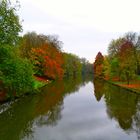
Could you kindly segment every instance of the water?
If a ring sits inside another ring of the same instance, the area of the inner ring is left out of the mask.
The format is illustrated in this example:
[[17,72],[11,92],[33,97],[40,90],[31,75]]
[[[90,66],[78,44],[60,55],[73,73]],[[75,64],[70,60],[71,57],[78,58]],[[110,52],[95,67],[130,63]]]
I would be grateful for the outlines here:
[[7,110],[5,106],[3,110],[0,106],[1,111],[0,118],[0,140],[140,140],[140,96],[117,87],[106,83],[102,81],[96,80],[86,79],[79,78],[75,79],[69,79],[62,81],[52,83],[42,89],[40,94],[28,96],[8,105]]

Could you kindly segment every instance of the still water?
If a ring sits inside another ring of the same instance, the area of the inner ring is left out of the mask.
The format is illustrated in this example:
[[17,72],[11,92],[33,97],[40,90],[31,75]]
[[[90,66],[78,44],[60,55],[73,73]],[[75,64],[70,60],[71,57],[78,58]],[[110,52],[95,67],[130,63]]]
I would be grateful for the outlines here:
[[68,79],[52,83],[43,88],[40,92],[40,94],[33,95],[22,98],[13,103],[9,103],[0,106],[0,140],[140,140],[140,96],[104,82],[99,80],[94,80],[94,81],[89,78],[84,79],[80,78],[74,79]]

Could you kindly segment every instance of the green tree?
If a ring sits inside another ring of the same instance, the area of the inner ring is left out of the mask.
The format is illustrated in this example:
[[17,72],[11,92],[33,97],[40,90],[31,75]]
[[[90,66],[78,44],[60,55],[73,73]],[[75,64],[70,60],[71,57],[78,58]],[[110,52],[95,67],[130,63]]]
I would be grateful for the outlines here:
[[[7,44],[12,45],[16,45],[19,39],[19,32],[23,31],[22,30],[22,27],[19,20],[19,16],[16,13],[17,9],[16,6],[12,6],[10,1],[8,0],[2,0],[0,4],[0,45]],[[18,5],[18,2],[17,3]]]
[[119,63],[120,67],[119,68],[121,72],[121,77],[122,79],[127,80],[127,84],[129,84],[130,80],[131,80],[135,77],[136,71],[136,61],[135,61],[133,53],[134,47],[132,43],[127,41],[127,42],[122,45],[121,46],[121,47],[119,55],[120,65]]
[[87,61],[86,58],[81,58],[82,68],[82,75],[91,74],[93,74],[93,64],[89,63],[88,59]]
[[134,61],[136,61],[136,65],[137,69],[136,68],[136,73],[140,75],[140,62],[139,58],[140,52],[140,35],[136,34],[138,33],[133,32],[129,32],[125,34],[124,37],[125,39],[133,44],[134,48],[133,49]]
[[16,52],[15,48],[8,46],[1,46],[0,49],[0,62],[1,60],[0,67],[0,80],[2,81],[3,87],[2,87],[5,92],[6,90],[7,95],[11,97],[15,96],[13,95],[19,96],[23,94],[24,93],[28,92],[32,90],[34,85],[33,73],[32,66],[29,62],[29,61],[25,59],[21,59]]
[[110,78],[111,74],[110,76],[111,70],[110,61],[108,56],[104,56],[103,68],[103,72],[106,79]]
[[126,41],[124,38],[120,38],[116,39],[115,40],[113,39],[110,43],[108,49],[108,53],[110,58],[112,59],[113,57],[117,57],[120,50],[120,46]]
[[119,69],[120,67],[119,68],[120,64],[119,66],[120,63],[118,57],[115,57],[111,59],[110,62],[110,74],[111,78],[115,78],[120,79],[121,69]]
[[82,66],[81,59],[77,56],[73,54],[69,53],[65,53],[63,54],[64,56],[64,71],[65,75],[70,76],[74,76],[78,75],[82,73]]

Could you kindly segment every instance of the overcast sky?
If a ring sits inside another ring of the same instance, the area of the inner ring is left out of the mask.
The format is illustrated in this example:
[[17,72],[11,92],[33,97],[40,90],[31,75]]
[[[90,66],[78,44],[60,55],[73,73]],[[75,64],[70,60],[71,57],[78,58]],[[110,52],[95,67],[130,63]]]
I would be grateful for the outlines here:
[[86,58],[91,62],[93,62],[97,53],[100,51],[104,54],[106,54],[108,45],[111,40],[123,35],[125,32],[132,31],[139,32],[140,28],[140,0],[19,0],[21,5],[20,12],[20,18],[24,20],[22,24],[23,26],[23,33],[34,31],[38,33],[42,33],[47,35],[50,34],[55,34],[59,35],[59,39],[64,43],[63,48],[64,51],[72,53]]

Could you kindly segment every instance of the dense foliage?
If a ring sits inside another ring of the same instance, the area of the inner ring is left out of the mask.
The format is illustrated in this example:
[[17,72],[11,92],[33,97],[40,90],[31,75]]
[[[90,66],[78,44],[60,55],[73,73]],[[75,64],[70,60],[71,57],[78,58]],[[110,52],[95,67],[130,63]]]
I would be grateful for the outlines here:
[[13,47],[7,46],[0,46],[0,62],[1,60],[0,67],[0,79],[2,82],[4,90],[7,94],[7,95],[11,97],[14,95],[18,96],[24,93],[31,91],[33,88],[34,81],[33,77],[33,73],[32,66],[29,62],[28,60],[20,58],[16,52],[16,51]]
[[81,74],[82,66],[82,64],[78,56],[77,56],[73,54],[68,53],[64,53],[64,67],[65,75],[70,76],[74,76],[78,74]]
[[12,6],[10,1],[8,0],[2,0],[0,3],[0,42],[1,46],[3,44],[16,45],[17,41],[18,43],[19,37],[19,33],[22,29],[22,27],[20,23],[18,15],[16,13],[18,1],[17,2],[16,6]]
[[31,58],[32,56],[32,61],[34,64],[34,68],[36,75],[43,76],[44,76],[49,79],[57,79],[57,78],[61,79],[63,76],[63,70],[62,66],[63,62],[63,58],[62,53],[57,50],[57,48],[49,46],[48,44],[45,44],[39,48],[34,48],[32,49],[32,53]]
[[82,58],[82,59],[77,56],[73,54],[65,53],[62,50],[62,42],[58,38],[58,36],[54,35],[48,35],[38,34],[34,32],[29,32],[22,36],[24,37],[19,36],[19,34],[22,30],[22,28],[17,11],[19,7],[19,3],[17,0],[14,6],[10,0],[2,0],[0,3],[0,97],[3,92],[6,96],[11,97],[19,96],[31,91],[35,89],[41,85],[45,85],[38,82],[40,79],[45,81],[50,80],[62,79],[65,76],[74,76],[82,74],[92,73],[93,69],[92,70],[92,65],[86,59]]
[[[108,48],[108,56],[101,57],[101,53],[100,55],[98,54],[94,63],[94,67],[95,75],[97,76],[101,76],[102,78],[113,79],[111,80],[127,81],[127,84],[129,84],[131,80],[134,80],[140,73],[140,36],[135,33],[130,33],[132,32],[125,34],[124,36],[119,38],[115,40],[112,40]],[[100,61],[103,64],[101,65],[100,66]],[[98,71],[97,69],[98,67]]]
[[96,57],[95,59],[94,66],[94,72],[95,76],[102,77],[103,75],[103,64],[104,58],[101,52],[99,52]]

